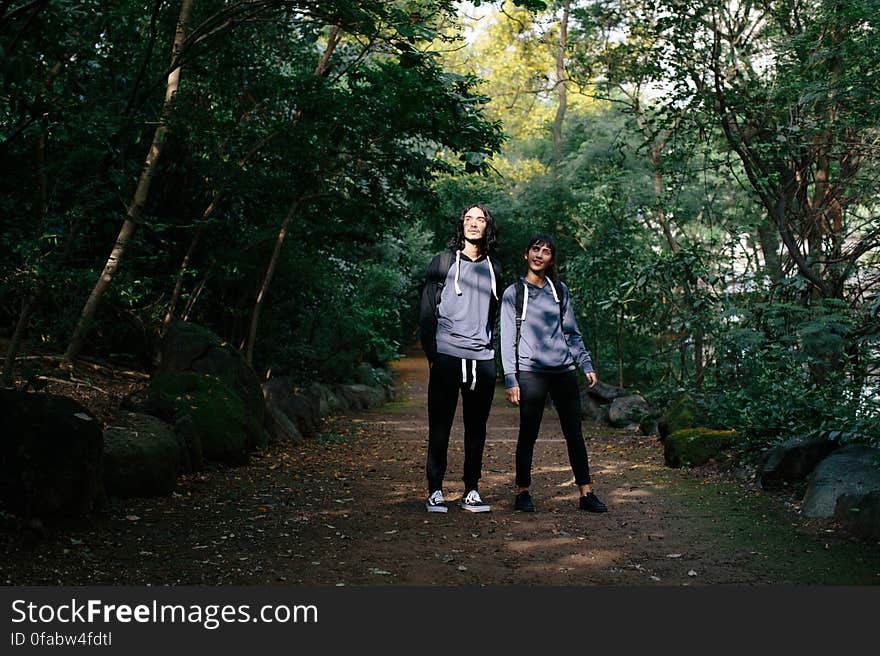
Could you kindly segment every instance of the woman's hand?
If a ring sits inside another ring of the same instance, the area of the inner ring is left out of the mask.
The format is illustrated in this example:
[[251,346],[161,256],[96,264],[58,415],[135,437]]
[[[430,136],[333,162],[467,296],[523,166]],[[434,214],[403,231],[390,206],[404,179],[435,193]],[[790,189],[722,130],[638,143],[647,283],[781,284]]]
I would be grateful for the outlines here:
[[517,387],[513,387],[505,389],[507,401],[514,405],[518,407],[520,400],[520,389],[517,385]]
[[592,389],[597,385],[598,381],[597,376],[595,372],[590,372],[585,374],[588,384],[589,388]]

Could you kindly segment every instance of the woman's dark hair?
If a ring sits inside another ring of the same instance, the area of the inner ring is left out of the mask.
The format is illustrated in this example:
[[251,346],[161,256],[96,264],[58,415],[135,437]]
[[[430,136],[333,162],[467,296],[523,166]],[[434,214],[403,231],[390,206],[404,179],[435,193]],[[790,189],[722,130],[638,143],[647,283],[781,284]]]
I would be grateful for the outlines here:
[[526,257],[530,250],[535,246],[546,246],[550,249],[552,258],[550,263],[546,270],[545,274],[554,281],[558,279],[557,262],[557,248],[555,239],[551,236],[546,234],[535,234],[529,241],[523,252]]
[[486,229],[483,237],[478,246],[480,251],[480,255],[489,255],[498,247],[498,229],[494,219],[486,206],[479,204],[472,204],[465,207],[462,211],[459,218],[456,223],[453,236],[449,242],[449,246],[457,250],[463,249],[465,244],[464,229],[464,218],[466,214],[470,209],[477,208],[483,212],[486,218]]

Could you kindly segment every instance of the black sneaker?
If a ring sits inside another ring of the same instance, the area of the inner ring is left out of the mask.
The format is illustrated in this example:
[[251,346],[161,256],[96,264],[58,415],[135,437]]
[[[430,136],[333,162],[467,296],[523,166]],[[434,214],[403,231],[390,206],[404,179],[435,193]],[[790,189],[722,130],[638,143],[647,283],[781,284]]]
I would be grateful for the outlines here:
[[471,490],[461,499],[461,508],[475,513],[484,512],[490,512],[490,506],[483,502],[477,490]]
[[528,489],[517,494],[515,498],[515,509],[524,512],[535,512],[535,507]]
[[435,490],[429,497],[426,503],[426,508],[428,512],[434,512],[445,513],[448,511],[448,507],[445,501],[441,490]]
[[607,512],[608,510],[607,506],[602,502],[598,498],[592,491],[586,495],[580,497],[579,502],[579,508],[588,512],[601,513]]

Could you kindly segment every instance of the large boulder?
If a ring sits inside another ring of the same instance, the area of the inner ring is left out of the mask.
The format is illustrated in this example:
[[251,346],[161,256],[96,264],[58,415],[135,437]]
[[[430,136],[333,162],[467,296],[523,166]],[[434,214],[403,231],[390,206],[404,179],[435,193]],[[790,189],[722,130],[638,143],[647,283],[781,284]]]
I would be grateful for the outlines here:
[[318,413],[318,406],[311,401],[305,394],[294,392],[288,395],[284,401],[283,406],[285,413],[294,423],[302,434],[307,437],[315,435],[318,431],[320,427],[321,419]]
[[200,430],[193,418],[192,414],[182,414],[172,418],[174,430],[181,446],[181,453],[182,473],[189,473],[200,471],[203,466],[203,450]]
[[297,445],[302,443],[304,438],[296,425],[283,411],[279,406],[269,404],[267,408],[268,414],[267,413],[268,420],[272,422],[272,428],[276,440],[283,442],[288,442]]
[[673,468],[685,466],[693,467],[701,465],[719,456],[722,451],[732,446],[737,442],[738,436],[737,432],[732,430],[718,430],[699,427],[677,431],[669,435],[664,442],[664,460],[666,465]]
[[188,373],[207,374],[222,382],[238,396],[244,405],[246,422],[245,428],[248,439],[248,448],[260,448],[269,441],[264,426],[266,410],[261,384],[256,374],[241,354],[231,345],[209,330],[196,324],[185,322],[175,322],[168,330],[163,338],[157,374],[166,373]]
[[339,384],[332,387],[336,397],[340,402],[343,408],[350,410],[365,410],[371,407],[380,405],[385,402],[385,392],[381,387],[371,386],[360,384]]
[[[234,391],[214,376],[196,373],[169,373],[155,375],[150,386],[150,394],[158,398],[161,404],[170,404],[173,408],[173,419],[175,426],[185,428],[190,434],[183,433],[188,445],[198,445],[200,453],[205,459],[233,465],[242,464],[247,461],[247,452],[251,445],[248,432],[250,420],[246,415],[244,404]],[[188,421],[182,418],[188,416]]]
[[659,434],[658,423],[658,415],[653,411],[641,419],[639,426],[640,433],[645,436]]
[[851,531],[869,540],[875,541],[880,539],[880,489],[864,494],[845,494],[838,498],[835,508],[834,518]]
[[765,451],[760,460],[756,476],[762,488],[767,489],[780,489],[786,481],[799,481],[805,479],[814,469],[818,463],[838,448],[839,444],[835,441],[822,437],[801,436],[788,440]]
[[321,416],[319,412],[319,403],[311,396],[297,392],[291,378],[286,377],[274,377],[265,382],[262,387],[265,400],[270,413],[285,415],[289,421],[293,423],[302,435],[308,437],[315,435],[320,427]]
[[696,404],[692,398],[687,395],[683,395],[659,418],[657,428],[660,440],[664,442],[670,434],[683,429],[692,428],[696,426],[698,411]]
[[112,420],[111,425],[104,430],[104,483],[107,494],[125,498],[137,497],[168,496],[174,491],[178,474],[187,467],[188,455],[185,445],[181,449],[181,440],[170,425],[153,416],[129,412],[123,412]]
[[7,511],[33,518],[44,518],[80,516],[100,507],[106,502],[101,474],[102,464],[103,436],[100,423],[86,408],[69,398],[43,393],[29,393],[0,388],[0,412],[3,418],[4,434],[0,444],[0,500]]
[[615,399],[621,396],[626,396],[630,394],[626,389],[612,385],[603,381],[599,380],[595,386],[586,390],[588,395],[601,405],[605,405],[610,403]]
[[838,500],[845,495],[866,495],[880,490],[880,467],[878,463],[879,449],[857,444],[852,444],[841,447],[818,464],[812,474],[801,505],[801,513],[807,517],[820,518],[829,518],[834,516]]
[[318,383],[314,383],[304,392],[317,408],[319,417],[324,417],[334,413],[340,406],[340,402],[330,386]]
[[588,389],[581,392],[581,415],[582,419],[597,421],[607,421],[608,415],[608,407],[602,405],[591,395]]
[[641,395],[633,394],[632,395],[620,396],[613,400],[608,410],[608,421],[612,426],[619,427],[623,427],[633,424],[638,424],[644,418],[652,413],[650,407],[645,399]]

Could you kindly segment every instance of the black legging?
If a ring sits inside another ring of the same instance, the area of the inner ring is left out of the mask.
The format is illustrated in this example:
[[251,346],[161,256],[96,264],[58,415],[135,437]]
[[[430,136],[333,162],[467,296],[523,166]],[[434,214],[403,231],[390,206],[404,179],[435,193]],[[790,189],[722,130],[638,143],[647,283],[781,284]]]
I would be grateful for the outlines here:
[[566,441],[569,460],[577,485],[591,484],[587,452],[581,429],[581,402],[576,372],[572,371],[557,373],[540,373],[523,371],[518,374],[520,390],[520,425],[516,450],[516,486],[530,488],[534,446],[538,436],[548,391],[559,415],[561,427]]
[[[464,448],[465,452],[463,478],[466,490],[476,489],[481,475],[483,453],[486,437],[486,425],[495,389],[496,371],[494,360],[472,361],[441,354],[434,360],[430,371],[428,391],[428,414],[429,432],[426,471],[430,493],[441,489],[447,466],[447,455],[449,439],[459,394],[461,392],[464,429]],[[474,367],[476,371],[476,383],[474,383]]]

